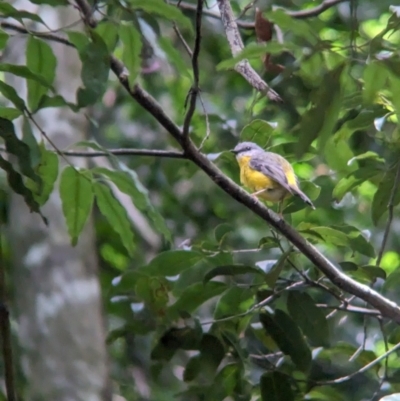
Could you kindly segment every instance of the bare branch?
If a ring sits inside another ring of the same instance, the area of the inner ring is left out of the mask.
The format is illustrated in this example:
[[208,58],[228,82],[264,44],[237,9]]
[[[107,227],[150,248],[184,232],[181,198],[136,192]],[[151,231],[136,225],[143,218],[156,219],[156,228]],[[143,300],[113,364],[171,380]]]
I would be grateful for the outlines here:
[[110,155],[110,154],[118,156],[147,156],[167,158],[182,159],[188,158],[181,152],[161,150],[142,149],[124,148],[120,149],[108,149],[104,152],[98,151],[78,151],[72,150],[60,151],[61,154],[65,156],[82,157],[90,158],[99,157],[106,157]]
[[399,349],[400,349],[400,343],[399,343],[394,346],[394,347],[369,363],[362,368],[346,376],[341,377],[337,379],[330,380],[317,382],[316,384],[320,385],[337,384],[342,383],[349,380],[355,376],[359,374],[364,373],[387,357],[391,354]]
[[381,262],[386,246],[393,218],[394,205],[394,201],[400,182],[400,161],[397,166],[396,174],[389,200],[388,205],[388,217],[383,238],[376,264],[376,266],[380,266]]
[[[243,42],[238,29],[229,0],[218,0],[218,4],[221,14],[221,20],[223,24],[226,36],[233,56],[237,56],[244,48]],[[249,83],[253,87],[260,92],[267,95],[268,98],[274,101],[281,101],[280,95],[271,88],[268,85],[257,73],[251,66],[247,60],[243,60],[235,65],[235,70],[243,76]]]
[[190,124],[196,107],[196,103],[197,97],[199,90],[199,73],[200,75],[198,59],[200,51],[201,39],[201,26],[202,18],[203,0],[197,0],[196,21],[196,32],[195,43],[192,56],[192,66],[193,72],[194,82],[190,90],[189,97],[189,107],[185,116],[183,126],[183,135],[186,139],[189,135]]
[[43,33],[35,31],[29,31],[25,28],[19,25],[12,23],[7,22],[5,21],[1,21],[0,23],[0,27],[18,32],[24,34],[30,34],[36,37],[39,37],[43,39],[61,43],[68,46],[73,47],[75,47],[74,46],[71,42],[66,39],[56,35],[47,33]]
[[[234,199],[248,208],[264,220],[284,236],[323,273],[327,276],[334,285],[362,299],[380,311],[384,317],[388,317],[400,324],[400,310],[399,306],[367,286],[358,282],[347,276],[339,270],[327,258],[305,239],[292,227],[258,200],[253,197],[222,173],[204,154],[200,153],[193,143],[190,138],[184,139],[181,130],[165,113],[163,109],[156,100],[137,84],[130,88],[128,82],[123,63],[115,57],[110,56],[111,69],[116,75],[122,85],[135,100],[157,120],[184,149],[184,154],[205,173],[222,189]],[[90,7],[86,6],[80,9],[84,13],[90,11]],[[76,0],[78,5],[85,2],[85,0]],[[89,21],[90,13],[84,20]]]
[[328,9],[338,4],[350,0],[325,0],[319,5],[313,8],[297,11],[286,11],[286,14],[294,18],[300,19],[304,19],[317,16]]
[[[326,0],[322,2],[322,3],[315,7],[303,10],[296,11],[284,10],[286,14],[293,18],[300,19],[305,19],[317,16],[328,9],[338,4],[350,0]],[[183,2],[172,2],[171,0],[170,4],[173,4],[184,10],[196,11],[196,7],[194,4]],[[249,29],[254,29],[254,22],[250,22],[238,20],[236,22],[240,28]],[[205,15],[212,18],[221,18],[221,14],[210,10],[204,10],[203,13]]]

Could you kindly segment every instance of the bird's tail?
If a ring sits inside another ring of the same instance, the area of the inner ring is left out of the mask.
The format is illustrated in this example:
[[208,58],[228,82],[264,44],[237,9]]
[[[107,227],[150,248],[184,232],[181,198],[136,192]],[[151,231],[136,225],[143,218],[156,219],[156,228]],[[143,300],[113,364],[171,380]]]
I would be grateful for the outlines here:
[[298,188],[291,186],[291,188],[293,195],[300,197],[306,204],[310,205],[312,209],[315,209],[315,207],[310,199]]

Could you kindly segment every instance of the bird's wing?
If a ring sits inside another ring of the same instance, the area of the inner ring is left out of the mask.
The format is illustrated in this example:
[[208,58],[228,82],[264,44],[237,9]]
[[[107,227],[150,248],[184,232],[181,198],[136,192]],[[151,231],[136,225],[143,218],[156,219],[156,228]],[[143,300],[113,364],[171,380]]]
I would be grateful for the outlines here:
[[289,184],[284,171],[282,167],[278,164],[270,159],[269,157],[264,155],[259,155],[261,156],[256,156],[252,157],[249,163],[250,168],[262,173],[275,181],[285,188],[288,192],[293,193],[293,190]]

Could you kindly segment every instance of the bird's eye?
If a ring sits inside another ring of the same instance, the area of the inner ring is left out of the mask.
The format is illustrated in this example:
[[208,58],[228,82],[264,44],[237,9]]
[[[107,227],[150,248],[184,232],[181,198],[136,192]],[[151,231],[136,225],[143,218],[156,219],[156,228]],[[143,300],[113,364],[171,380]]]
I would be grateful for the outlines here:
[[245,147],[247,148],[244,150],[249,151],[252,149],[250,147]]

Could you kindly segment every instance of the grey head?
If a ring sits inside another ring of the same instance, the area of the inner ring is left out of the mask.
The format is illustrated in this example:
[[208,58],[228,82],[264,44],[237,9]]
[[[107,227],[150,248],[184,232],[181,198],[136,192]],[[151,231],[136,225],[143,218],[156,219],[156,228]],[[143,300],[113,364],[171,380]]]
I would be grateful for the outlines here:
[[237,144],[233,150],[230,151],[235,154],[237,158],[246,157],[251,157],[255,155],[260,152],[264,152],[264,151],[261,147],[256,144],[252,142],[242,142],[238,144]]

